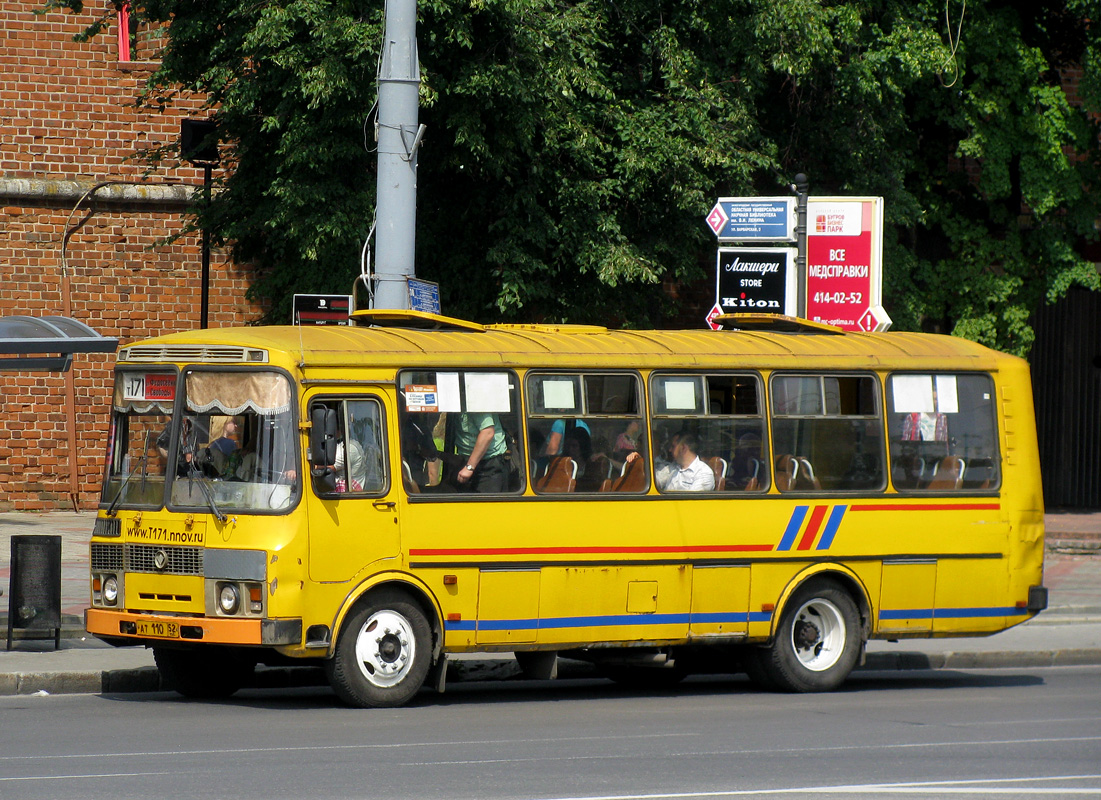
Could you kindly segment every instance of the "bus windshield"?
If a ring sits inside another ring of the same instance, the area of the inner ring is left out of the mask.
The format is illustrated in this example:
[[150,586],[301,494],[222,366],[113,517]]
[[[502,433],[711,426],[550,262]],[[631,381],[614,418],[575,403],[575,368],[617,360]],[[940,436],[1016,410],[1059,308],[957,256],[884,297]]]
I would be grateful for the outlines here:
[[222,371],[195,369],[184,371],[181,383],[172,372],[120,372],[116,381],[110,455],[102,500],[110,510],[119,506],[157,508],[167,503],[171,508],[207,510],[218,516],[227,511],[277,511],[291,507],[298,493],[298,458],[289,380],[279,373],[268,371]]

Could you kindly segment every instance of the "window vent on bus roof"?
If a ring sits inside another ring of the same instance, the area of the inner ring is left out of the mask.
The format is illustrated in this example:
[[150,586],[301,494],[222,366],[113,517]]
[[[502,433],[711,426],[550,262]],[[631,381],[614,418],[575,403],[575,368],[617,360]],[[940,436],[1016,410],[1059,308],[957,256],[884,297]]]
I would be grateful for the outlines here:
[[819,334],[836,335],[845,333],[844,329],[831,325],[786,315],[753,313],[730,313],[716,316],[713,321],[724,326],[724,329],[797,334]]
[[145,344],[126,347],[120,350],[118,360],[132,362],[152,362],[175,361],[198,363],[220,363],[225,364],[268,363],[268,352],[262,349],[234,346],[175,344]]
[[380,327],[439,331],[440,330],[478,332],[483,332],[487,329],[481,324],[459,319],[425,312],[401,309],[363,309],[350,314],[351,319],[358,325],[366,325]]

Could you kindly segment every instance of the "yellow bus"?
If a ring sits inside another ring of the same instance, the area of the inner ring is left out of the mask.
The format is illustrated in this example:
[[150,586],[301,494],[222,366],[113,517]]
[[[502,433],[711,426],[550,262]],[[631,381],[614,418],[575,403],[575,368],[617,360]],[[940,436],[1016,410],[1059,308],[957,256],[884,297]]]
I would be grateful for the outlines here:
[[409,311],[364,311],[352,327],[250,327],[174,334],[129,345],[119,351],[102,500],[91,541],[89,632],[111,643],[151,646],[162,675],[187,696],[226,696],[244,684],[258,662],[322,664],[340,700],[361,707],[402,705],[427,683],[441,689],[449,654],[511,652],[528,674],[553,677],[559,656],[587,660],[615,681],[663,683],[697,670],[743,671],[762,685],[789,691],[831,691],[846,679],[871,639],[989,635],[1029,619],[1047,606],[1042,580],[1043,510],[1029,372],[1026,362],[957,338],[907,333],[858,334],[787,317],[730,316],[721,331],[613,331],[593,326],[485,325]]

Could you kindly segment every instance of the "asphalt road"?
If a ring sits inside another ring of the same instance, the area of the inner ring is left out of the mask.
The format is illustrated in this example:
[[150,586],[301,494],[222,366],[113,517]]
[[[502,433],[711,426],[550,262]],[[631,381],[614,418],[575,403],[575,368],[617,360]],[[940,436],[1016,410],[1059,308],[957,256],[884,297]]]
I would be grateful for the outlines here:
[[0,698],[0,798],[280,798],[535,798],[693,798],[797,796],[887,798],[1101,796],[1101,667],[856,674],[837,694],[781,695],[757,692],[741,679],[693,678],[675,689],[651,693],[628,691],[604,681],[484,683],[458,686],[441,696],[425,692],[410,708],[365,711],[342,708],[328,689],[252,690],[220,703],[189,702],[170,694],[19,696]]

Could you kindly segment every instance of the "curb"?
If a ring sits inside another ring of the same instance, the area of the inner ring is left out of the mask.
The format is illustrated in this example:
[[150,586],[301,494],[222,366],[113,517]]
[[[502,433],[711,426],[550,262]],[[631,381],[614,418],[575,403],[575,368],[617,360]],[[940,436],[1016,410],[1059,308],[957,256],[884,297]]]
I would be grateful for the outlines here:
[[[1022,652],[950,652],[930,654],[906,652],[872,653],[854,672],[989,669],[1089,666],[1101,665],[1101,649],[1089,648]],[[0,696],[47,694],[120,694],[170,691],[155,667],[98,671],[32,672],[0,674]],[[517,663],[511,659],[449,662],[448,683],[526,680]],[[328,685],[323,672],[319,667],[259,667],[247,688],[296,688]],[[599,677],[593,668],[579,662],[571,662],[560,672],[560,680],[573,680]]]
[[1045,548],[1047,552],[1074,555],[1101,555],[1101,540],[1095,539],[1079,539],[1071,537],[1065,538],[1052,538],[1045,541]]

